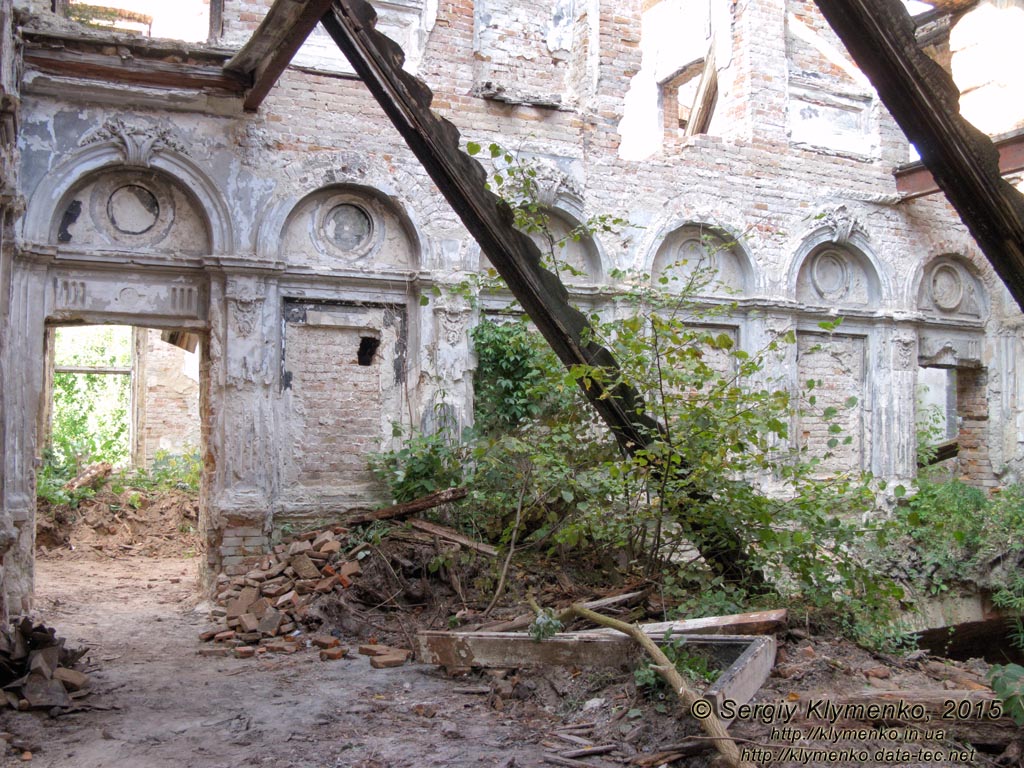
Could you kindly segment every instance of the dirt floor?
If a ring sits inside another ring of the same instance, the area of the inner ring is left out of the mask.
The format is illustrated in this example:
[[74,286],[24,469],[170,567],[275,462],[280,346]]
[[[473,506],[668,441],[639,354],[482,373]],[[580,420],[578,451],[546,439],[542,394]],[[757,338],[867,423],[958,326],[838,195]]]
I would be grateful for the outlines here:
[[[219,644],[199,641],[233,587],[225,581],[220,605],[202,602],[197,583],[194,497],[175,493],[140,499],[104,491],[77,510],[40,515],[41,535],[36,564],[35,620],[54,628],[71,645],[90,649],[77,669],[90,675],[89,693],[67,709],[20,711],[0,708],[0,763],[81,768],[202,768],[252,766],[343,768],[576,765],[591,768],[715,765],[714,753],[692,717],[680,712],[671,693],[638,689],[631,671],[561,668],[530,671],[480,672],[451,680],[435,667],[413,663],[391,669],[376,669],[354,649],[366,641],[407,647],[418,629],[446,629],[458,616],[479,617],[493,590],[472,587],[495,566],[487,557],[464,558],[431,538],[394,525],[383,538],[356,546],[368,554],[352,586],[319,596],[293,635],[300,638],[297,654],[262,648],[255,659],[205,655]],[[845,641],[791,625],[780,632],[774,669],[752,703],[768,705],[738,715],[730,731],[757,765],[902,766],[1024,766],[1024,731],[1006,719],[990,722],[984,702],[982,715],[964,723],[929,714],[930,723],[829,717],[810,707],[817,700],[934,702],[941,714],[945,696],[977,695],[989,700],[984,661],[950,662],[917,652],[895,656],[872,654]],[[515,582],[534,586],[544,606],[599,596],[553,564],[543,571],[516,573]],[[352,650],[348,658],[325,662],[305,639],[314,632],[333,635]],[[656,621],[663,609],[649,599],[629,617]],[[604,751],[581,759],[559,758],[588,743]],[[525,609],[511,594],[500,618],[510,618]],[[832,748],[852,750],[853,758],[827,754]],[[848,730],[839,735],[822,725]],[[450,566],[432,567],[442,557]]]
[[91,694],[78,702],[85,709],[51,718],[44,712],[0,712],[2,729],[12,734],[16,748],[7,758],[16,763],[24,750],[32,753],[32,764],[46,767],[115,768],[276,766],[282,768],[541,765],[543,731],[559,720],[539,709],[534,717],[509,716],[490,708],[478,682],[448,680],[430,667],[412,665],[396,669],[374,670],[365,656],[322,663],[313,650],[271,659],[249,660],[199,657],[198,633],[208,624],[204,608],[197,605],[195,559],[110,559],[41,559],[37,568],[37,614],[71,644],[91,647],[83,668],[92,677]]
[[[64,713],[0,711],[0,728],[12,738],[7,764],[20,764],[26,750],[35,766],[88,768],[233,767],[240,766],[382,768],[408,766],[542,766],[554,749],[570,747],[579,734],[603,744],[615,744],[614,752],[579,764],[600,768],[624,764],[706,766],[713,755],[706,753],[662,763],[648,757],[697,734],[692,719],[679,717],[668,695],[665,706],[638,694],[630,675],[571,669],[524,673],[499,682],[484,674],[450,680],[432,667],[413,663],[396,669],[373,670],[366,656],[322,662],[313,648],[290,655],[267,654],[259,659],[201,657],[198,633],[208,626],[208,604],[198,603],[195,558],[166,558],[71,556],[37,561],[37,615],[73,645],[91,649],[79,668],[91,675],[90,694]],[[813,697],[875,691],[880,694],[977,686],[983,675],[970,664],[950,666],[924,657],[883,660],[840,641],[806,637],[798,629],[783,637],[776,670],[755,701],[796,702],[800,712]],[[794,743],[809,745],[807,721],[795,721],[806,737],[797,741],[761,716],[742,717],[731,729],[742,744],[779,746]],[[998,752],[959,760],[871,759],[869,765],[1020,765],[1019,759],[999,758]],[[856,762],[812,760],[804,765],[848,765]],[[882,742],[870,736],[861,747],[876,750]],[[958,741],[945,737],[939,745],[950,751]],[[800,762],[774,761],[758,764],[795,765]]]

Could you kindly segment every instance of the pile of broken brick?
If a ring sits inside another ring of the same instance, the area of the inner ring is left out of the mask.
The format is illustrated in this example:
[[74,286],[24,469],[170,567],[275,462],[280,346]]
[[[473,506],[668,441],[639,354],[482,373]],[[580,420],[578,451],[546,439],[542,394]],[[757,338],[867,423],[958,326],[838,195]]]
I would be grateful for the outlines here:
[[[248,564],[252,567],[241,577],[220,576],[211,617],[219,623],[200,634],[200,641],[211,643],[199,650],[200,655],[254,658],[268,653],[289,654],[308,648],[318,648],[321,661],[344,659],[349,651],[331,634],[306,632],[311,607],[315,601],[334,592],[344,592],[361,572],[359,556],[367,551],[366,544],[360,544],[343,553],[346,528],[336,527],[327,530],[304,533],[287,542],[275,546],[272,553],[251,558]],[[359,653],[369,656],[373,668],[401,666],[411,656],[411,651],[377,644],[359,646]]]
[[75,706],[73,701],[88,694],[89,676],[73,668],[87,652],[87,648],[73,650],[64,647],[65,639],[57,637],[54,629],[25,618],[0,631],[0,685],[3,691],[0,706],[9,706],[18,710],[68,708]]

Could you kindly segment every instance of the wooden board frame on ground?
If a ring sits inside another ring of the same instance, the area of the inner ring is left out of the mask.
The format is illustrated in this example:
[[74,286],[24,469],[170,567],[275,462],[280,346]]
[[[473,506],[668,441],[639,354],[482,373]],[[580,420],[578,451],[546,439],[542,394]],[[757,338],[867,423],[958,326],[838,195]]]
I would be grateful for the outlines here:
[[[631,668],[639,662],[644,653],[631,639],[623,635],[594,633],[560,633],[538,643],[525,633],[489,632],[461,633],[425,630],[416,636],[417,657],[421,662],[442,665],[451,675],[475,668],[534,668],[554,666]],[[725,635],[692,635],[686,635],[686,643],[697,649],[707,649],[716,657],[726,659],[728,664],[719,677],[704,693],[704,697],[714,705],[717,713],[726,698],[740,705],[749,702],[764,683],[774,666],[777,644],[773,636]]]

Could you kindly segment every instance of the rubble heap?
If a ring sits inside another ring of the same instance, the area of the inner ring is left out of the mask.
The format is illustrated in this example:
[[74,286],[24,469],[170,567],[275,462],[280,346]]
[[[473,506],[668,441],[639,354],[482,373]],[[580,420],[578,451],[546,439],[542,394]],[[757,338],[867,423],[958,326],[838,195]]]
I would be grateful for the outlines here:
[[[201,641],[213,643],[199,652],[204,655],[232,655],[238,658],[252,658],[266,652],[293,653],[309,644],[319,648],[321,660],[340,659],[348,653],[337,637],[326,634],[304,634],[300,627],[309,616],[309,608],[319,597],[348,589],[361,570],[358,558],[367,548],[363,543],[345,553],[347,528],[339,527],[305,533],[288,542],[275,546],[272,553],[251,558],[251,568],[242,576],[219,578],[219,588],[211,615],[219,624],[200,634]],[[373,653],[360,647],[360,652],[381,663],[380,657],[387,656],[391,666],[400,657],[404,663],[409,651],[372,646]]]
[[64,647],[65,639],[57,637],[54,629],[25,618],[0,631],[0,684],[4,695],[0,702],[18,710],[64,708],[73,706],[73,701],[88,694],[89,679],[87,675],[72,668],[87,652],[88,648],[70,649]]

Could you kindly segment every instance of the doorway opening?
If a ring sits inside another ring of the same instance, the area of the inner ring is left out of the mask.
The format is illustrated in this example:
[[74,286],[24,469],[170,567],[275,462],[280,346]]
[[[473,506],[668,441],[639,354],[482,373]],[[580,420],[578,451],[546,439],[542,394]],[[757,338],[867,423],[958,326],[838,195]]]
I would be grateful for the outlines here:
[[200,410],[201,370],[198,337],[190,333],[129,326],[51,326],[46,331],[44,392],[39,416],[40,460],[37,472],[37,557],[58,557],[82,551],[108,556],[141,555],[161,557],[196,557],[200,551],[199,506],[203,445]]
[[997,485],[988,450],[987,430],[988,426],[988,406],[987,373],[984,368],[963,366],[933,366],[919,368],[917,398],[917,446],[919,467],[942,465],[949,477],[955,477],[970,485],[982,488],[991,488]]

